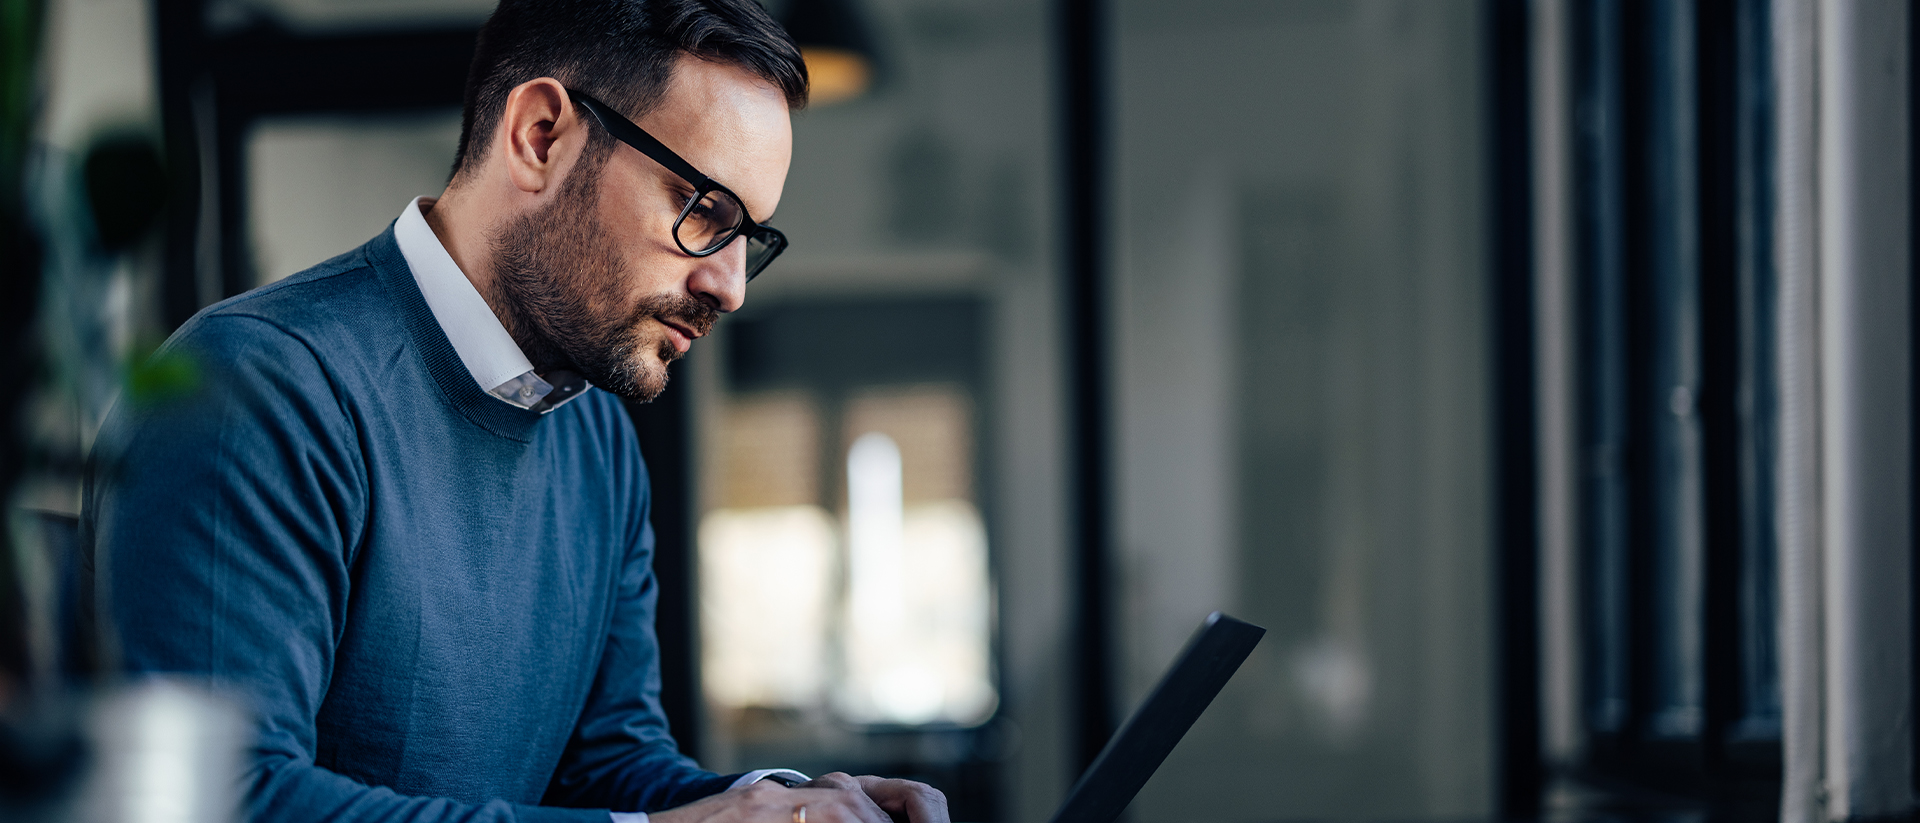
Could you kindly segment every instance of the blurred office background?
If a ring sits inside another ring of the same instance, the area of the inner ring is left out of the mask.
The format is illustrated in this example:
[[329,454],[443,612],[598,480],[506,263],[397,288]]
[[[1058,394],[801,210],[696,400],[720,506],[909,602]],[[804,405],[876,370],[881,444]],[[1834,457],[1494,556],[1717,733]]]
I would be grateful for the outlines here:
[[[1559,819],[1648,816],[1806,822],[1910,816],[1914,811],[1911,12],[1889,0],[769,0],[810,53],[817,103],[796,116],[794,167],[776,220],[794,246],[683,364],[658,402],[632,409],[655,481],[667,708],[682,745],[718,771],[775,766],[913,775],[949,792],[957,821],[1045,821],[1115,722],[1139,702],[1206,612],[1220,608],[1270,629],[1263,644],[1131,807],[1132,819],[1212,821]],[[57,525],[77,511],[80,461],[106,405],[128,392],[162,391],[181,365],[139,359],[194,310],[350,249],[383,229],[412,197],[441,191],[458,135],[461,82],[488,0],[0,0],[6,31],[9,331],[13,371],[35,385],[16,406],[0,700],[15,725],[62,685],[109,681],[110,653],[74,626],[72,560]],[[34,765],[42,794],[82,763],[12,732],[14,762]]]

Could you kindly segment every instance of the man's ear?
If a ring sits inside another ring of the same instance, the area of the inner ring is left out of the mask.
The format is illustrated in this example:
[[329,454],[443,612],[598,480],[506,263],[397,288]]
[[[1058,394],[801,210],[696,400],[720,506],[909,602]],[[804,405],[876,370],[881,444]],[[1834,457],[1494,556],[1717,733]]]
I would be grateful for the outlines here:
[[557,183],[584,143],[584,127],[562,84],[555,79],[542,77],[519,85],[509,93],[502,116],[504,160],[509,178],[518,189],[531,194],[542,193]]

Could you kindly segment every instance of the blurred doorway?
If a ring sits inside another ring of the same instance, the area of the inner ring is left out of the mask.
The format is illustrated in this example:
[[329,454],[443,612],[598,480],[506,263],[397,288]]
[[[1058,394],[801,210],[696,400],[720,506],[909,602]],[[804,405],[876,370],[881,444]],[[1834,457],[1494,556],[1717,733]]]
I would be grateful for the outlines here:
[[781,765],[813,772],[836,770],[915,776],[946,790],[956,815],[966,819],[997,819],[998,674],[992,577],[983,492],[987,449],[977,410],[987,398],[981,357],[986,307],[966,297],[786,300],[750,308],[726,323],[718,378],[700,400],[702,498],[698,529],[699,620],[708,760],[721,771]]

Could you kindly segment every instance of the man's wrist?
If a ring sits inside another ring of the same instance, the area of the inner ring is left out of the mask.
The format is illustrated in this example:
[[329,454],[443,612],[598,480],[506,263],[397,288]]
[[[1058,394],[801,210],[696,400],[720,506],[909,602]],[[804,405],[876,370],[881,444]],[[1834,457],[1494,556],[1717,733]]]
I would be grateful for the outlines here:
[[[729,791],[756,783],[762,780],[770,780],[790,786],[808,782],[811,778],[803,773],[790,769],[760,769],[743,774],[728,787]],[[646,812],[616,812],[610,812],[611,823],[649,823],[649,818]]]
[[741,788],[763,780],[772,780],[781,784],[790,786],[808,782],[812,779],[803,773],[790,769],[760,769],[743,774],[730,785],[728,790]]

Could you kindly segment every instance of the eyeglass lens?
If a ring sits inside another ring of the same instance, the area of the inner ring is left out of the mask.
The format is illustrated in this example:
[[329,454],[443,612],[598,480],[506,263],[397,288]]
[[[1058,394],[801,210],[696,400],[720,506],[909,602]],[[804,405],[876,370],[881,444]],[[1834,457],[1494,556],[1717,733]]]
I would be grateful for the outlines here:
[[784,243],[776,243],[774,237],[755,233],[747,237],[745,269],[749,280],[758,275],[784,247]]
[[713,251],[736,237],[736,228],[744,228],[745,240],[745,267],[748,279],[752,279],[785,248],[784,240],[775,233],[765,233],[744,225],[745,208],[735,199],[722,191],[713,190],[686,206],[682,217],[676,227],[676,237],[684,248],[693,253],[702,254]]
[[678,238],[683,246],[694,253],[704,253],[724,244],[743,221],[744,209],[738,201],[719,190],[713,190],[688,205],[676,229]]

